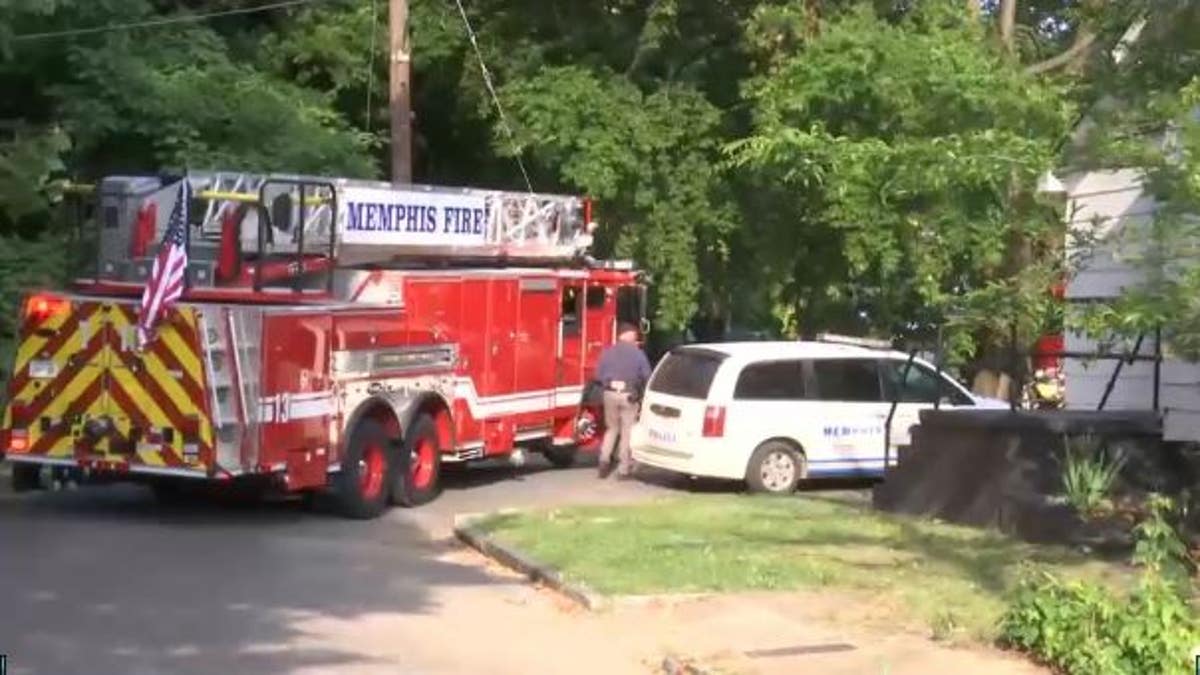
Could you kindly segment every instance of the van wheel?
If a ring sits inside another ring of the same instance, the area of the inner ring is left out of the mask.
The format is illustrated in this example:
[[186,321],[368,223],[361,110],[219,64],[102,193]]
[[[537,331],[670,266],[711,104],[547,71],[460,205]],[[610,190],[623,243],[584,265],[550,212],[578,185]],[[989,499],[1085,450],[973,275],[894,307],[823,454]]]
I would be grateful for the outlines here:
[[799,481],[806,476],[807,468],[804,456],[792,446],[782,441],[768,441],[757,448],[750,459],[747,470],[746,481],[752,492],[775,494],[789,494],[795,490]]
[[420,414],[404,436],[402,465],[394,479],[392,496],[395,503],[409,507],[425,504],[437,497],[441,490],[441,459],[442,451],[438,437],[436,425],[432,417],[427,414]]
[[334,479],[336,510],[345,517],[357,519],[372,519],[382,514],[387,509],[389,488],[396,472],[398,455],[394,442],[387,433],[383,425],[373,419],[365,419],[358,424],[351,437],[341,462],[341,470]]

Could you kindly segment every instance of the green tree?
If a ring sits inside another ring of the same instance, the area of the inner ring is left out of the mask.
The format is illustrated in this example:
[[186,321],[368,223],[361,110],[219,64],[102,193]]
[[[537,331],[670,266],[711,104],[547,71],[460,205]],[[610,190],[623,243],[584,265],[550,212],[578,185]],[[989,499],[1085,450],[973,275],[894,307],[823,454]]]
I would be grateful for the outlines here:
[[1130,288],[1114,302],[1094,305],[1074,315],[1074,325],[1107,342],[1126,340],[1162,328],[1168,347],[1180,356],[1200,360],[1200,227],[1197,223],[1200,204],[1200,78],[1196,74],[1200,58],[1200,8],[1193,3],[1170,1],[1152,3],[1139,0],[1101,20],[1111,33],[1122,32],[1128,39],[1121,49],[1126,58],[1098,57],[1092,65],[1093,98],[1099,103],[1089,110],[1089,129],[1071,155],[1073,164],[1080,168],[1133,168],[1142,170],[1144,188],[1156,203],[1156,215],[1147,227],[1128,226],[1101,243],[1120,248],[1145,274],[1143,283]]
[[776,59],[770,71],[748,82],[747,95],[755,110],[755,132],[728,148],[733,167],[756,173],[756,184],[779,186],[748,227],[762,261],[763,287],[771,290],[779,317],[794,331],[835,326],[897,334],[912,332],[916,323],[954,320],[953,343],[964,356],[1011,320],[1021,320],[1034,333],[1046,309],[1038,299],[1048,293],[1055,257],[1041,252],[1017,267],[1009,254],[1015,240],[1050,249],[1063,230],[1056,215],[1031,199],[1037,176],[1054,164],[1055,144],[1067,127],[1071,110],[1061,89],[1028,76],[996,52],[960,5],[933,4],[891,20],[865,6],[832,20],[795,53]]

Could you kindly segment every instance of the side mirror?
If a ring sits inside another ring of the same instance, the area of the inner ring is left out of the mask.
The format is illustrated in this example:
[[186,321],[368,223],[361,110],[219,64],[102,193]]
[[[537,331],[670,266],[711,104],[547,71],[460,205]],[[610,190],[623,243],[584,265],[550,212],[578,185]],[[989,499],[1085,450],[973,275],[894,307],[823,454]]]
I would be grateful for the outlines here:
[[644,336],[648,335],[652,329],[651,323],[647,317],[648,307],[648,291],[647,286],[639,284],[638,289],[638,305],[639,327],[641,334]]

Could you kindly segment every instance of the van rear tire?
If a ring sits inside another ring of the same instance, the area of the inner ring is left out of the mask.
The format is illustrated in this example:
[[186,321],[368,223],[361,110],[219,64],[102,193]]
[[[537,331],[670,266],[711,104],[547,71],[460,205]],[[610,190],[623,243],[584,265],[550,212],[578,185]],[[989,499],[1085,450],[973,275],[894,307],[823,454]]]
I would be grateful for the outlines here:
[[748,463],[745,481],[752,492],[779,495],[790,494],[796,490],[798,482],[807,476],[807,462],[802,452],[792,445],[783,441],[766,441],[755,450]]

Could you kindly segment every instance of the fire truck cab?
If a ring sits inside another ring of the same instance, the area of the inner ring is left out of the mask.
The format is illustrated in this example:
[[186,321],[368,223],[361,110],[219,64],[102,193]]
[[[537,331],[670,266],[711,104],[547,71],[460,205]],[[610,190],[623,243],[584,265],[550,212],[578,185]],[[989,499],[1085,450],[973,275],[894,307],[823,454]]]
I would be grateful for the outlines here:
[[[331,492],[340,513],[353,518],[375,518],[391,504],[415,506],[439,494],[442,465],[513,455],[528,447],[562,467],[598,444],[602,417],[588,385],[598,356],[614,340],[618,321],[644,326],[645,289],[630,263],[596,261],[587,254],[594,226],[587,201],[574,197],[282,175],[191,173],[184,176],[111,176],[95,185],[95,216],[87,228],[95,265],[64,291],[41,290],[27,294],[0,435],[18,490],[36,486],[46,473],[77,479],[145,481],[164,496],[187,484],[273,485],[289,492]],[[186,290],[156,326],[144,348],[136,340],[140,301],[171,211],[186,194]]]

